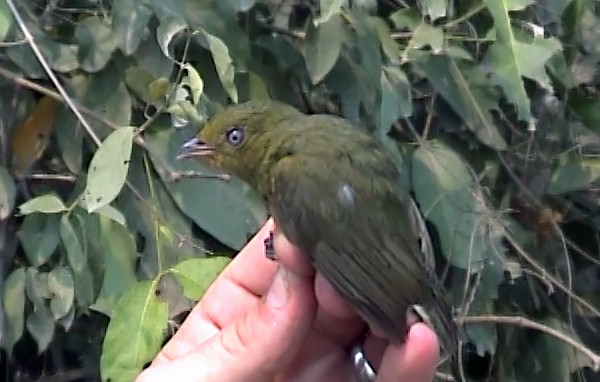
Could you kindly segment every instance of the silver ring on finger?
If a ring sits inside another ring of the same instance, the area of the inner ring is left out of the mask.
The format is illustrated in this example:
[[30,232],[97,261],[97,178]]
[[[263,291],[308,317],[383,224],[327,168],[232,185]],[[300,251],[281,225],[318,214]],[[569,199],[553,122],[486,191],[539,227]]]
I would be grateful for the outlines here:
[[364,382],[371,382],[375,381],[377,374],[367,358],[362,343],[358,341],[351,349],[350,353],[352,364],[357,374],[359,381]]

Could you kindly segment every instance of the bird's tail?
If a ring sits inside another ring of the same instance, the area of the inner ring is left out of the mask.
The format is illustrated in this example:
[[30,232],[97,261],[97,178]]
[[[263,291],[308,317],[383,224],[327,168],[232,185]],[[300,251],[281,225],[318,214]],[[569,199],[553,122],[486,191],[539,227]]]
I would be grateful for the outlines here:
[[457,372],[459,359],[458,355],[459,339],[459,331],[457,326],[454,321],[452,311],[450,307],[441,295],[439,298],[432,300],[427,306],[418,305],[414,305],[413,309],[421,321],[431,327],[437,335],[440,346],[440,357],[441,361],[440,365],[446,374],[451,374],[455,380],[459,380]]
[[424,305],[414,305],[413,310],[418,315],[420,320],[432,328],[436,332],[441,349],[441,359],[445,367],[453,375],[454,380],[458,380],[458,366],[459,329],[454,320],[454,315],[451,306],[447,301],[443,292],[443,287],[437,277],[435,263],[435,255],[431,239],[423,217],[415,201],[411,197],[410,215],[413,229],[420,239],[420,244],[423,264],[429,279],[428,281],[431,287],[433,298]]

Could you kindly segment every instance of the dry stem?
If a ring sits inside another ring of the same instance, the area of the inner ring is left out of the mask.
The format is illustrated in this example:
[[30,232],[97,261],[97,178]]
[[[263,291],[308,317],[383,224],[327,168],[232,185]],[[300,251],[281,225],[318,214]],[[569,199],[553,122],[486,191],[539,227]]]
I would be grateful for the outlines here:
[[536,322],[521,316],[506,316],[484,315],[480,315],[478,316],[468,316],[460,317],[455,320],[459,325],[478,323],[494,323],[515,325],[520,327],[538,330],[552,336],[570,346],[583,354],[591,360],[591,367],[594,372],[600,371],[600,356],[583,344],[563,333],[562,332],[545,325]]

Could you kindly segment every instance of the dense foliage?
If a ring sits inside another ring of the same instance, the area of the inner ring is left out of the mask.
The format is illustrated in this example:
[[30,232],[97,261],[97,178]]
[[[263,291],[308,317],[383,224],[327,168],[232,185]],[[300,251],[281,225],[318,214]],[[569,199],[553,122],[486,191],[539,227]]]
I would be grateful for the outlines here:
[[178,147],[223,105],[253,98],[276,98],[310,113],[338,114],[365,127],[392,151],[429,226],[439,260],[438,265],[462,328],[461,373],[456,379],[514,381],[584,379],[600,367],[596,332],[599,313],[600,218],[598,211],[600,104],[597,67],[600,61],[600,6],[595,0],[261,0],[34,0],[26,1],[0,0],[0,309],[1,380],[129,380],[153,357],[181,317],[228,261],[227,255],[241,248],[267,217],[264,207],[246,185],[235,179],[227,180],[201,165],[175,159]]

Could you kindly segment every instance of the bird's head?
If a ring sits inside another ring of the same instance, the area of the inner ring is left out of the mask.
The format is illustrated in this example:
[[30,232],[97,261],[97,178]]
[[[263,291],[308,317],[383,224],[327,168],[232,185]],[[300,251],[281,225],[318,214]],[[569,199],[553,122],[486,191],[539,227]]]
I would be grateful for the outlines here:
[[255,185],[259,171],[270,146],[286,138],[285,129],[281,129],[284,122],[302,115],[298,110],[288,105],[274,101],[249,101],[241,104],[227,107],[215,114],[203,127],[197,137],[188,141],[181,147],[178,158],[197,158],[210,165],[223,171],[240,178],[251,185]]

